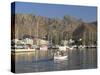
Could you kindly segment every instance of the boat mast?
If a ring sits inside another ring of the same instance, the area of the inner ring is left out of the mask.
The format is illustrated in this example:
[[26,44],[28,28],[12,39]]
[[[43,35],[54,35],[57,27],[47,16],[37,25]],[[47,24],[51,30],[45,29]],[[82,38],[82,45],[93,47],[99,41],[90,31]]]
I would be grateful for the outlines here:
[[19,39],[19,28],[18,27],[16,32],[17,34],[17,39]]
[[37,35],[36,33],[37,37],[37,46],[38,44],[38,26],[39,22],[38,24],[39,20],[38,19],[39,19],[38,17],[37,21]]

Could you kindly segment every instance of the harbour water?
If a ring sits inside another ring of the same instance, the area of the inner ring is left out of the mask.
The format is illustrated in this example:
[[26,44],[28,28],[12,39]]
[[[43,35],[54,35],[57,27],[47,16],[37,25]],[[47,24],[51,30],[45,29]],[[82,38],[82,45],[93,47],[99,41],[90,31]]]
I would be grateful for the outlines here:
[[[15,60],[15,71],[16,73],[20,73],[35,72],[40,72],[49,71],[53,71],[68,70],[82,69],[86,69],[97,68],[97,49],[95,48],[85,48],[81,49],[70,50],[67,52],[68,56],[68,60],[60,61],[56,61],[49,56],[52,56],[52,53],[46,52],[47,53],[43,52],[39,52],[37,56],[37,53],[35,52],[36,53],[32,52],[26,52],[12,53],[12,58],[15,54],[15,59],[13,58],[12,62]],[[48,60],[40,60],[43,59],[45,58],[45,59],[49,59]],[[39,59],[40,61],[36,61]],[[48,58],[47,56],[48,54]]]

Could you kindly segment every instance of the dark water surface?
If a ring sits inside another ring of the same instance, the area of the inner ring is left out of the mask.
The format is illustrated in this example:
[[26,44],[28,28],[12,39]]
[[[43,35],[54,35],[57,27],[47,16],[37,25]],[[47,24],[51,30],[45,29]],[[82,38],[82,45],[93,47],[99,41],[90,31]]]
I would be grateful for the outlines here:
[[[85,48],[87,49],[82,49],[78,50],[80,49],[72,50],[68,51],[68,60],[60,61],[56,61],[52,59],[47,60],[43,60],[37,61],[35,60],[38,60],[39,57],[37,55],[37,59],[35,54],[33,53],[35,52],[16,53],[15,59],[16,57],[15,62],[15,67],[16,73],[20,73],[33,72],[37,72],[52,71],[67,70],[82,69],[87,69],[96,68],[97,66],[97,49],[95,48]],[[42,58],[44,59],[49,58],[49,56],[47,57],[47,55],[46,56],[42,56],[45,54],[41,52],[40,51],[41,55],[40,53],[39,55],[42,60]],[[48,55],[49,55],[52,54],[52,53],[48,53]]]

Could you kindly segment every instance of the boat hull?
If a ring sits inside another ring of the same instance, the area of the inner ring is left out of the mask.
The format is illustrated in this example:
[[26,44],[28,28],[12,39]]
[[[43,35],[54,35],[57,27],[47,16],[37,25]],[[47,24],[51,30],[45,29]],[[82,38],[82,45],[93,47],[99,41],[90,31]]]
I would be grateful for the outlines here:
[[68,56],[57,56],[59,57],[55,56],[54,55],[54,60],[68,60]]

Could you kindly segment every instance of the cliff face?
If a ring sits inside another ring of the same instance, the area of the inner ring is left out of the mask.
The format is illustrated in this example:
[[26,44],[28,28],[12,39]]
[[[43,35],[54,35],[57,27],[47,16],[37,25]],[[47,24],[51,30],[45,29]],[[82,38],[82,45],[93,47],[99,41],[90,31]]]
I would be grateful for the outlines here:
[[[52,38],[58,39],[62,39],[66,36],[65,35],[67,35],[67,33],[68,33],[72,34],[67,36],[66,37],[70,36],[68,37],[72,36],[71,37],[81,36],[82,38],[85,32],[97,33],[97,24],[96,22],[86,23],[80,21],[74,18],[70,17],[66,17],[66,15],[63,19],[53,18],[49,18],[40,16],[25,14],[16,14],[15,17],[15,29],[14,28],[14,22],[12,25],[13,29],[12,27],[12,35],[15,35],[15,38],[20,38],[18,39],[25,37],[27,35],[34,37],[44,38],[45,36],[45,39],[48,35],[51,36],[52,36]],[[15,31],[14,33],[14,29]],[[61,38],[58,38],[59,37]]]

